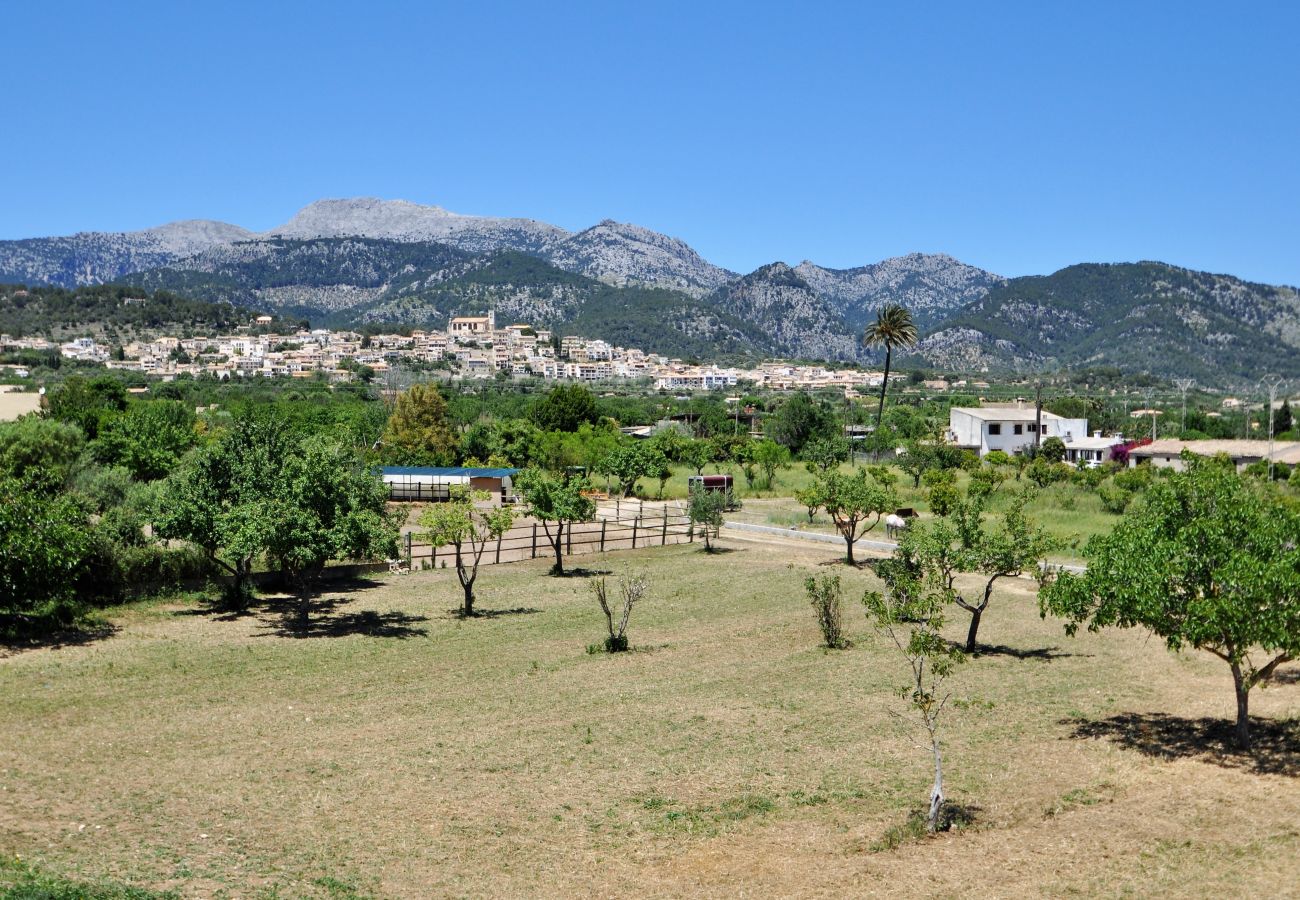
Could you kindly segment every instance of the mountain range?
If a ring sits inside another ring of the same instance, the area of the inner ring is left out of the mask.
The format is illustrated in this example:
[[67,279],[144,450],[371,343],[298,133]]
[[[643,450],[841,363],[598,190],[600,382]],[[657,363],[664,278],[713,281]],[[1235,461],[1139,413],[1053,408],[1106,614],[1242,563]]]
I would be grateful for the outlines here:
[[674,355],[716,357],[735,355],[866,361],[872,356],[860,346],[861,331],[885,303],[901,303],[910,309],[924,337],[905,362],[953,372],[1023,372],[1077,366],[1115,366],[1125,371],[1200,378],[1202,384],[1249,381],[1267,370],[1300,377],[1300,296],[1294,288],[1267,286],[1153,262],[1077,265],[1049,275],[1007,279],[941,254],[910,254],[851,269],[775,262],[743,275],[712,264],[680,239],[609,219],[576,233],[538,220],[464,215],[405,201],[362,198],[313,202],[280,227],[259,233],[221,222],[193,220],[137,231],[0,241],[0,283],[46,284],[68,287],[117,281],[299,316],[334,326],[375,324],[443,326],[449,316],[494,307],[500,315]]

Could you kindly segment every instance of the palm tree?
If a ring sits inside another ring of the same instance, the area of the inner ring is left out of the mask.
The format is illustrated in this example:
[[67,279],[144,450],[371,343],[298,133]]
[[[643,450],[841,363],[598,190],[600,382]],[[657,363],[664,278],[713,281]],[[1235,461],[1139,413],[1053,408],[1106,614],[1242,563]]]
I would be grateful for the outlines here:
[[895,347],[906,348],[915,345],[918,339],[918,332],[910,313],[906,308],[898,304],[887,304],[878,311],[876,320],[866,328],[864,335],[864,345],[868,347],[883,345],[887,350],[876,423],[877,431],[880,427],[888,382],[892,353]]

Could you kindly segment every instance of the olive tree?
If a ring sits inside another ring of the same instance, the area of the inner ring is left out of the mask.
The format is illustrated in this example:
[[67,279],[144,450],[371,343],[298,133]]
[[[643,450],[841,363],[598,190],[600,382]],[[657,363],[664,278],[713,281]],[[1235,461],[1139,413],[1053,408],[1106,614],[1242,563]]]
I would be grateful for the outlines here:
[[491,495],[484,491],[472,491],[464,486],[452,486],[449,501],[430,504],[421,514],[418,521],[423,530],[420,536],[435,547],[453,546],[457,576],[464,595],[461,613],[464,617],[474,617],[475,585],[482,556],[489,542],[498,539],[510,529],[515,514],[509,507],[498,507],[487,505]]
[[1249,699],[1251,690],[1271,678],[1278,666],[1300,655],[1300,514],[1260,486],[1248,485],[1228,463],[1198,458],[1184,451],[1184,470],[1150,486],[1141,505],[1124,515],[1110,534],[1093,537],[1085,547],[1086,574],[1061,574],[1040,593],[1041,611],[1066,618],[1066,633],[1074,634],[1081,623],[1094,632],[1104,627],[1144,627],[1161,638],[1172,652],[1190,647],[1208,652],[1225,662],[1232,673],[1236,702],[1236,741],[1244,749],[1250,744]]
[[538,469],[529,469],[519,474],[516,482],[527,504],[529,513],[541,522],[547,538],[554,550],[555,558],[551,573],[558,576],[564,576],[563,550],[565,526],[590,520],[595,516],[596,502],[583,491],[589,486],[585,479],[557,476]]

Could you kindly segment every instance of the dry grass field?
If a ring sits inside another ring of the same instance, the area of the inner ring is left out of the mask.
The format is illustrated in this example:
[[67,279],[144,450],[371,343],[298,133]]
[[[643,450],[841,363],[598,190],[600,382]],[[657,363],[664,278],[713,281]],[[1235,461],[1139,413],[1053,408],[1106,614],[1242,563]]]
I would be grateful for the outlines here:
[[834,563],[837,547],[728,537],[724,553],[706,557],[696,544],[586,557],[574,563],[617,573],[639,568],[652,578],[651,596],[631,619],[632,653],[587,654],[604,625],[582,577],[546,578],[549,560],[490,567],[480,576],[482,619],[460,621],[455,574],[441,569],[328,590],[307,635],[289,629],[273,601],[235,619],[178,604],[142,605],[113,612],[114,633],[89,643],[16,652],[0,660],[0,846],[48,872],[173,890],[183,896],[1089,896],[1282,896],[1300,884],[1300,674],[1295,666],[1254,698],[1259,748],[1246,756],[1226,749],[1219,724],[1233,709],[1225,666],[1202,654],[1175,656],[1141,632],[1113,632],[1070,639],[1037,612],[1030,581],[1007,585],[986,615],[981,637],[999,647],[960,668],[947,735],[947,770],[952,798],[978,809],[972,828],[883,850],[875,845],[927,795],[930,772],[893,692],[905,665],[870,631],[856,598],[875,581],[869,573],[843,569],[853,649],[824,652],[801,585],[806,573]]

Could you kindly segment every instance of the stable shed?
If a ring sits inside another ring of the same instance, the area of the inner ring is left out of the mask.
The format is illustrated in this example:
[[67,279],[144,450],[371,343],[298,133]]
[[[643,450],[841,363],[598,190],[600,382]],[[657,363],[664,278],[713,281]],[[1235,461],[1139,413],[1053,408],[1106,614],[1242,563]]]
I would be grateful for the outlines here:
[[465,486],[472,490],[488,491],[494,502],[503,503],[512,502],[514,498],[512,477],[520,471],[516,468],[477,467],[437,467],[392,466],[380,468],[380,473],[389,493],[389,500],[430,501],[448,501],[452,486]]

